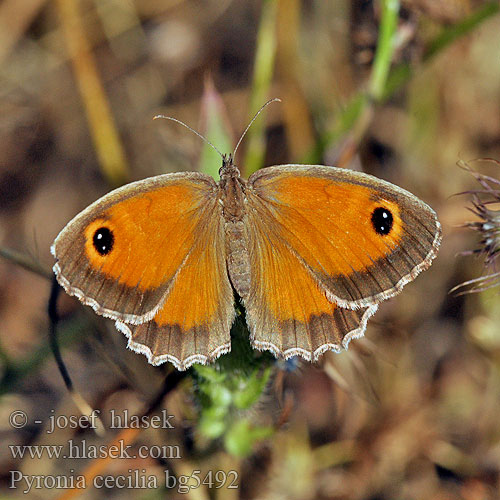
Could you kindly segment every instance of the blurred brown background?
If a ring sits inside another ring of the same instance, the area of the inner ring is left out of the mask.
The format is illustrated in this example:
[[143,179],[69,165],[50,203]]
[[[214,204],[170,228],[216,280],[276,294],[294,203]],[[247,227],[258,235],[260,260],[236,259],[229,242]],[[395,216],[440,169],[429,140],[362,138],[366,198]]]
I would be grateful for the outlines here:
[[[138,442],[179,444],[183,458],[170,463],[177,474],[220,469],[238,471],[240,489],[201,487],[184,494],[165,489],[161,478],[167,464],[157,460],[113,460],[101,474],[125,474],[132,468],[159,476],[160,489],[90,489],[82,498],[311,499],[415,500],[500,499],[500,355],[499,300],[495,289],[481,295],[448,295],[451,287],[482,274],[481,259],[457,257],[457,253],[478,246],[477,236],[457,226],[470,219],[468,197],[451,195],[478,187],[471,175],[457,167],[456,161],[485,157],[500,158],[500,17],[496,4],[477,0],[407,0],[400,3],[391,69],[406,68],[406,76],[397,87],[365,104],[365,112],[350,122],[347,110],[371,85],[383,3],[366,1],[113,0],[3,1],[0,5],[0,247],[21,253],[0,260],[0,436],[0,475],[5,496],[22,496],[22,488],[9,489],[12,469],[28,474],[79,474],[87,468],[92,461],[14,458],[8,444],[65,444],[77,431],[63,428],[50,435],[34,419],[46,421],[51,414],[79,415],[63,384],[48,348],[47,303],[51,282],[39,273],[49,273],[53,260],[48,249],[56,235],[73,216],[116,184],[166,172],[197,169],[202,144],[192,133],[177,125],[152,119],[158,112],[175,117],[204,132],[203,112],[209,79],[220,97],[233,141],[241,134],[256,108],[274,96],[284,101],[267,107],[262,118],[265,164],[313,161],[364,170],[410,190],[437,210],[445,233],[441,251],[433,267],[383,306],[369,324],[365,338],[352,343],[348,352],[326,355],[317,366],[303,363],[293,372],[280,372],[255,413],[279,415],[281,401],[292,402],[289,416],[272,438],[260,442],[251,456],[240,460],[219,449],[201,455],[195,446],[196,412],[189,385],[176,390],[167,401],[169,413],[176,415],[176,428],[167,434],[143,431]],[[94,408],[127,408],[137,412],[159,387],[168,367],[148,367],[145,357],[126,351],[123,335],[64,294],[60,299],[62,353],[78,391]],[[9,416],[14,410],[25,410],[31,423],[18,431],[9,425]],[[57,498],[65,491],[45,488],[30,491],[33,498]],[[237,161],[244,171],[251,139],[243,142]],[[473,168],[499,176],[499,166],[473,163]],[[21,255],[33,263],[34,272],[19,265]],[[450,35],[450,43],[432,44],[444,33]],[[90,437],[96,443],[108,443],[111,437]],[[259,63],[258,46],[270,60]]]

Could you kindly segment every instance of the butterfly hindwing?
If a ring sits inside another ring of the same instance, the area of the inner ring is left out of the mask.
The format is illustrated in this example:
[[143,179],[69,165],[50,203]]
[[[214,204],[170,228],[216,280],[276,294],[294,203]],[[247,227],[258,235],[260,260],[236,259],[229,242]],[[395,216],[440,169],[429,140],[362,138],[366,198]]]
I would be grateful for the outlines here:
[[202,217],[203,230],[197,231],[194,246],[177,275],[162,306],[151,321],[138,325],[131,325],[117,320],[117,328],[124,332],[129,339],[128,346],[135,351],[146,355],[150,363],[157,365],[167,361],[172,362],[179,370],[184,370],[194,363],[205,363],[213,360],[230,349],[230,330],[234,317],[233,292],[227,276],[224,237],[224,225],[221,217],[215,217],[207,210]]
[[277,356],[287,357],[299,355],[309,360],[316,360],[326,350],[338,351],[353,338],[363,336],[368,318],[376,312],[377,304],[357,310],[343,309],[328,299],[324,291],[304,264],[280,235],[280,229],[276,227],[266,202],[248,192],[247,218],[251,282],[250,291],[244,299],[247,321],[250,330],[252,343],[256,348],[270,350]]

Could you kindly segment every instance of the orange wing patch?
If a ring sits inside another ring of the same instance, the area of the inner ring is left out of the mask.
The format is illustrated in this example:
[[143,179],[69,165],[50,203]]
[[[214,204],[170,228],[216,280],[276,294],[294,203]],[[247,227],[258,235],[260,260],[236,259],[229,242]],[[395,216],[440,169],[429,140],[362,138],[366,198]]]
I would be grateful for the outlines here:
[[[328,179],[295,176],[284,178],[274,185],[274,198],[278,203],[270,208],[281,228],[281,236],[286,237],[301,256],[317,270],[322,269],[329,274],[348,274],[368,268],[376,259],[384,257],[393,251],[401,237],[402,228],[397,205],[387,200],[382,201],[372,199],[373,190],[363,186],[356,186],[333,183]],[[393,211],[395,222],[391,233],[388,238],[373,238],[370,215],[377,206],[387,206]],[[360,213],[369,214],[364,218],[360,217]]]
[[[127,199],[106,209],[100,217],[89,224],[85,230],[86,242],[85,247],[87,256],[91,264],[108,276],[129,287],[136,287],[140,290],[146,290],[158,287],[165,281],[165,277],[172,277],[193,245],[195,228],[200,219],[197,211],[204,199],[196,196],[197,192],[187,183],[165,187]],[[113,251],[106,255],[99,255],[93,244],[93,236],[100,227],[107,227],[114,235]]]
[[227,275],[225,263],[225,254],[223,234],[223,228],[216,237],[205,233],[199,242],[195,250],[190,253],[189,257],[177,275],[175,282],[163,306],[154,318],[155,322],[160,326],[168,324],[178,324],[185,331],[200,325],[207,326],[217,322],[217,314],[220,313],[221,303],[230,303],[233,310],[233,296]]
[[152,320],[147,323],[135,326],[118,321],[116,326],[128,336],[130,348],[147,356],[150,363],[157,365],[167,361],[171,362],[180,370],[184,370],[194,363],[205,363],[213,360],[230,349],[230,330],[234,317],[233,292],[227,275],[224,239],[224,231],[222,219],[205,217],[203,221],[202,228],[194,233],[195,245],[179,271],[162,306]]

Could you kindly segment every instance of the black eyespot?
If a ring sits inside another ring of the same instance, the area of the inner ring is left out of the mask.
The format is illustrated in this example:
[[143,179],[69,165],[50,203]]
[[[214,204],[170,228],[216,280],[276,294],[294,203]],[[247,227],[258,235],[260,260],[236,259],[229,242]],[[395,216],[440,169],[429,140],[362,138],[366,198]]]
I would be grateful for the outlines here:
[[97,229],[93,237],[93,243],[94,247],[99,254],[103,256],[109,254],[113,247],[114,242],[114,238],[113,234],[110,229],[106,227],[102,227]]
[[393,218],[392,214],[388,209],[381,207],[376,207],[372,213],[371,220],[374,229],[376,233],[381,235],[385,235],[389,234],[392,228],[393,224]]

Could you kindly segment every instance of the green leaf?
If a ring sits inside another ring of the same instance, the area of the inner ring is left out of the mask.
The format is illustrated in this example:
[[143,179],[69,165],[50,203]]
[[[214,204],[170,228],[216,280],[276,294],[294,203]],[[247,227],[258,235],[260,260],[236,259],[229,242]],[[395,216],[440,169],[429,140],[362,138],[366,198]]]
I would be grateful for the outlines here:
[[250,378],[241,378],[233,396],[234,404],[238,409],[247,409],[257,402],[265,388],[269,379],[272,370],[268,368],[261,374],[260,370],[256,370],[251,374]]
[[253,427],[248,420],[243,419],[235,422],[226,434],[224,439],[224,443],[227,451],[234,456],[243,457],[247,456],[251,452],[253,447],[257,441],[272,436],[273,430],[269,427]]
[[[211,80],[207,80],[205,84],[204,93],[202,99],[201,124],[202,134],[219,150],[222,155],[232,151],[233,143],[231,130],[222,99],[216,90]],[[212,176],[215,180],[219,180],[219,170],[222,165],[222,160],[219,154],[213,147],[205,142],[201,152],[199,170],[202,172]]]
[[215,439],[221,436],[227,428],[226,420],[227,412],[227,408],[221,408],[213,407],[203,411],[202,415],[199,422],[199,431],[205,436],[211,439]]

